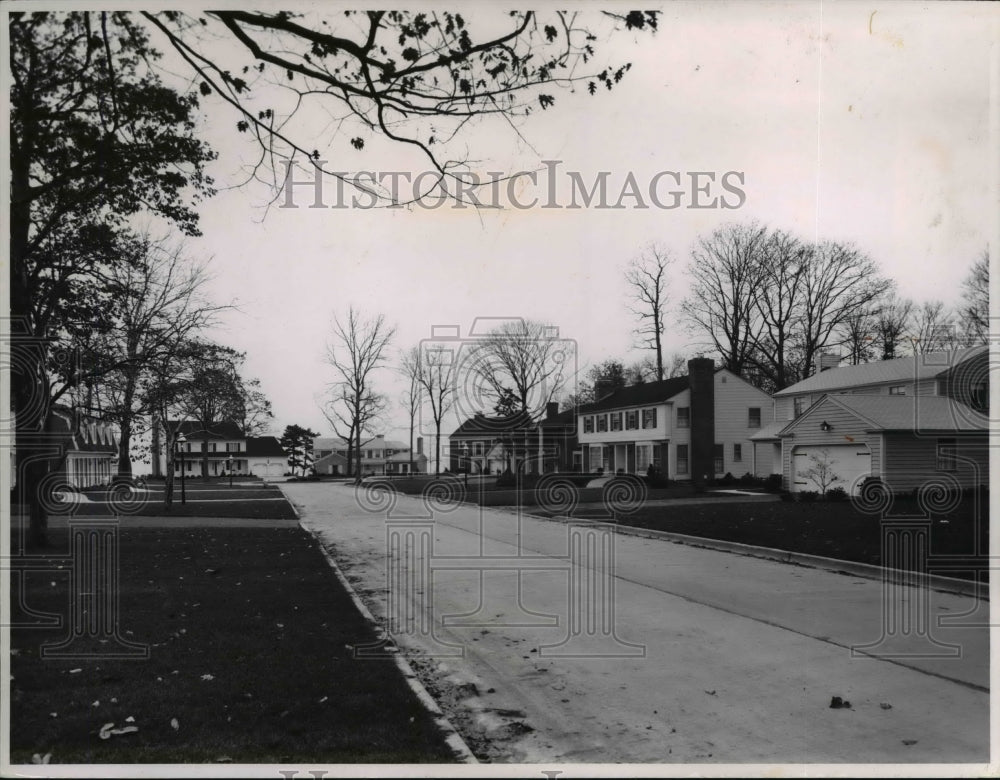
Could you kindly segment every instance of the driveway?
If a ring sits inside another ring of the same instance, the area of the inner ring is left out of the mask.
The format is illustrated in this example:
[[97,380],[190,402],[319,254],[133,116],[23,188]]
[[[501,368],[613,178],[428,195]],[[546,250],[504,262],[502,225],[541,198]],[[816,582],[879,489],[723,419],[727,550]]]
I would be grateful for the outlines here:
[[[345,485],[291,483],[282,487],[301,512],[303,525],[319,537],[376,616],[393,622],[395,640],[476,754],[488,760],[518,762],[753,762],[781,763],[988,762],[988,606],[964,597],[899,587],[884,592],[880,582],[656,540],[601,533],[584,523],[571,525],[462,505],[427,508],[420,499],[397,495],[387,516],[386,494],[360,494]],[[833,696],[851,704],[832,709]],[[387,558],[387,545],[400,553]]]

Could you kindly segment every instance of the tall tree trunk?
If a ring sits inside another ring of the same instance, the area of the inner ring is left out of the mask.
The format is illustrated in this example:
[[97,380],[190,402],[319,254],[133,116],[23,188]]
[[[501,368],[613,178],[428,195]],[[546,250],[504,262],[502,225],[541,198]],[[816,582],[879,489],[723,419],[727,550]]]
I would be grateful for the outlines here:
[[208,455],[208,439],[207,428],[201,443],[202,445],[201,462],[202,478],[207,479],[209,475],[208,462],[209,462]]
[[174,444],[167,436],[167,447],[165,451],[165,458],[166,464],[164,488],[164,507],[168,512],[171,508],[173,499],[174,483]]
[[657,311],[654,318],[656,355],[657,365],[657,377],[660,382],[664,379],[664,375],[662,349],[661,318]]
[[440,441],[441,437],[440,430],[440,422],[436,421],[435,455],[435,475],[440,475],[440,464],[441,446]]
[[132,476],[131,451],[131,439],[133,424],[133,403],[135,395],[135,378],[131,373],[127,376],[122,401],[122,415],[119,421],[120,427],[120,447],[118,457],[117,476],[128,478]]
[[[20,147],[14,142],[11,157],[10,249],[11,253],[10,293],[11,299],[10,339],[11,365],[21,369],[10,373],[15,415],[15,460],[20,501],[28,507],[30,544],[37,547],[48,546],[47,518],[42,493],[47,465],[42,453],[34,452],[34,442],[43,437],[48,427],[49,408],[49,388],[44,385],[46,348],[44,340],[36,336],[31,318],[31,303],[29,291],[28,247],[31,220],[30,205],[27,194],[30,186],[29,166],[32,138],[26,137]],[[39,398],[43,405],[39,408]]]
[[361,456],[361,430],[359,425],[355,437],[355,446],[356,466],[357,472],[354,483],[359,484],[363,476]]

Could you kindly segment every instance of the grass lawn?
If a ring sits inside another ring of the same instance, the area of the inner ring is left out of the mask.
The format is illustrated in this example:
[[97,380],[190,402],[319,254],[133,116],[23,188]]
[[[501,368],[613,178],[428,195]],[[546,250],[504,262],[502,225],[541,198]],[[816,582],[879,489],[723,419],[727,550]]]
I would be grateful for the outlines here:
[[294,511],[277,486],[262,484],[251,486],[229,485],[222,483],[190,483],[185,487],[186,502],[182,504],[179,484],[175,484],[172,506],[168,512],[163,506],[163,483],[150,482],[147,490],[124,496],[116,502],[107,488],[91,488],[80,492],[82,500],[65,502],[65,508],[53,513],[77,516],[142,516],[213,517],[275,519],[296,519]]
[[[643,507],[630,516],[619,516],[617,521],[623,524],[708,538],[724,540],[877,565],[881,563],[881,525],[878,517],[860,513],[849,502],[773,503],[733,503],[686,504],[675,506]],[[976,506],[973,498],[965,498],[954,510],[933,515],[930,545],[930,555],[972,556],[976,553],[975,540],[978,525],[979,553],[984,566],[987,562],[985,556],[988,549],[988,502],[981,504],[982,520],[975,523]],[[890,516],[923,516],[916,502],[900,499],[893,505]],[[607,519],[607,514],[580,509],[574,516]],[[949,572],[950,577],[974,578],[973,572]]]
[[[390,660],[356,660],[351,648],[374,640],[374,634],[332,572],[314,541],[301,528],[124,528],[120,534],[120,627],[123,638],[150,646],[147,660],[41,659],[39,646],[61,641],[68,629],[15,626],[11,631],[10,752],[12,763],[31,763],[32,755],[52,753],[51,763],[245,762],[250,763],[445,762],[454,760],[440,733]],[[36,611],[66,615],[69,601],[69,570],[30,572],[12,579],[12,602]],[[53,556],[69,549],[66,529],[50,529]],[[101,728],[109,723],[138,730],[101,739]],[[14,611],[15,622],[24,622],[24,610]]]
[[[483,506],[538,506],[540,502],[533,475],[529,475],[528,484],[520,490],[512,487],[497,487],[495,478],[487,477],[481,482],[477,476],[470,476],[467,484],[462,475],[447,474],[436,478],[432,475],[408,478],[396,477],[380,481],[398,492],[418,496],[437,486],[447,486],[447,495]],[[606,488],[588,488],[585,484],[596,479],[596,475],[583,475],[568,473],[548,476],[573,485],[577,503],[601,503]],[[687,484],[678,484],[663,488],[647,489],[647,499],[681,498],[695,495],[694,488]]]

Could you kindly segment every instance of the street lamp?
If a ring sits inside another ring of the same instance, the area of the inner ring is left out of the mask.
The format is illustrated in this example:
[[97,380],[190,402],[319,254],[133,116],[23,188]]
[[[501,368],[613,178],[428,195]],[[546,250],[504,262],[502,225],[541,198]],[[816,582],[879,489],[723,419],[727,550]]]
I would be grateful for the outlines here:
[[233,464],[233,459],[231,455],[227,457],[226,465],[227,463],[227,469],[229,473],[229,486],[232,487],[233,481],[233,474],[232,470]]
[[181,473],[181,503],[186,504],[185,471],[185,463],[184,450],[183,446],[187,440],[183,433],[179,433],[176,440],[177,449],[180,455]]

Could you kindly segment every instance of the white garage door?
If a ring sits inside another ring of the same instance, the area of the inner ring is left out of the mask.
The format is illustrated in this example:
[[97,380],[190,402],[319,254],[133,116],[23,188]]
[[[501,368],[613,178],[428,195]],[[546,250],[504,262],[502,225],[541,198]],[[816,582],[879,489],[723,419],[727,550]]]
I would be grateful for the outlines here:
[[[827,481],[827,490],[831,487],[841,487],[849,492],[857,492],[863,477],[871,474],[871,454],[866,445],[839,445],[827,446],[805,445],[796,447],[792,454],[792,463],[793,475],[791,488],[792,492],[808,491],[820,491],[822,482]],[[833,475],[839,479],[833,480]]]
[[253,465],[252,473],[259,477],[274,477],[283,475],[283,464],[279,463],[273,463],[269,464],[261,463]]

